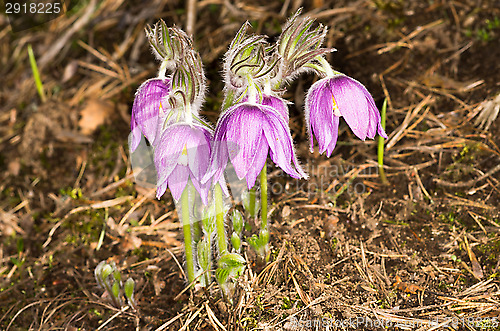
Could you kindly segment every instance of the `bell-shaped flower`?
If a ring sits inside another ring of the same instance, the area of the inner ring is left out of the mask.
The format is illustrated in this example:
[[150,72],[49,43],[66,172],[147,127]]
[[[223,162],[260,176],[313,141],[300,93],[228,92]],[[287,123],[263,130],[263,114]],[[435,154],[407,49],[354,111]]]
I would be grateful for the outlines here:
[[157,138],[160,134],[162,120],[161,119],[166,110],[162,107],[168,107],[168,103],[166,99],[171,90],[171,82],[169,78],[163,79],[150,79],[143,83],[137,90],[132,109],[131,120],[131,130],[132,132],[130,146],[131,152],[135,151],[139,144],[141,139],[142,133],[153,146]]
[[257,177],[261,171],[269,154],[273,162],[294,178],[308,178],[306,174],[299,164],[294,151],[293,142],[289,129],[288,122],[281,113],[270,106],[256,103],[244,102],[233,106],[220,116],[214,135],[214,147],[212,153],[212,159],[211,169],[202,180],[207,181],[212,175],[215,182],[221,178],[229,160],[232,164],[239,179],[245,178],[249,189],[254,186]]
[[276,110],[279,114],[283,116],[284,120],[285,119],[287,123],[289,119],[289,113],[287,103],[288,102],[283,99],[275,96],[267,95],[263,95],[261,103],[263,105],[269,106]]
[[368,91],[361,83],[354,79],[342,74],[338,74],[331,77],[327,77],[320,80],[313,84],[307,94],[305,102],[305,115],[309,133],[310,146],[311,152],[313,149],[313,133],[318,142],[320,154],[325,152],[330,156],[337,142],[338,134],[339,118],[343,117],[356,136],[362,140],[369,138],[373,139],[377,133],[387,139],[387,135],[381,125],[381,117],[372,97]]
[[[289,118],[289,112],[287,104],[289,102],[279,97],[271,95],[263,94],[262,97],[258,103],[262,105],[268,106],[272,108],[277,112],[288,122]],[[246,97],[239,103],[243,103],[248,102],[248,97]]]
[[156,167],[158,179],[157,182],[157,195],[158,200],[164,194],[168,186],[174,199],[178,202],[189,179],[198,192],[204,204],[206,204],[209,189],[211,183],[202,183],[201,180],[206,173],[209,167],[212,147],[212,133],[205,127],[197,124],[177,123],[168,126],[163,132],[154,151],[154,162]]

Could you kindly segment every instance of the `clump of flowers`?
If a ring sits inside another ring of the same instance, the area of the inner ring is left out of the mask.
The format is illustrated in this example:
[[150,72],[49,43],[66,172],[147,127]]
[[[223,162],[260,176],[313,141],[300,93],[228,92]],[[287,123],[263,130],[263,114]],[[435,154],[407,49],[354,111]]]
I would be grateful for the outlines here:
[[[325,56],[335,49],[321,47],[328,29],[321,25],[313,28],[314,20],[300,16],[300,10],[289,19],[275,45],[269,43],[266,36],[250,34],[250,23],[245,23],[237,33],[225,55],[223,66],[224,92],[221,113],[215,127],[198,115],[203,103],[206,87],[200,55],[193,48],[191,39],[181,30],[175,27],[167,27],[163,21],[146,30],[153,51],[161,62],[158,76],[143,83],[137,91],[132,111],[130,147],[132,152],[137,149],[143,134],[150,144],[157,174],[157,198],[161,198],[168,188],[174,199],[183,227],[185,246],[187,278],[190,283],[198,282],[206,288],[215,277],[226,297],[230,299],[235,281],[244,270],[246,261],[241,254],[245,241],[267,262],[270,256],[269,239],[267,180],[267,165],[268,159],[293,178],[308,179],[297,158],[289,125],[288,102],[282,98],[290,82],[304,72],[313,72],[321,78],[306,92],[305,115],[312,152],[314,135],[318,143],[320,152],[330,156],[337,142],[340,117],[344,118],[356,136],[363,140],[379,135],[387,137],[382,127],[380,114],[369,92],[360,82],[332,69]],[[224,175],[230,167],[245,185],[243,201],[244,216],[228,202],[229,192]],[[226,235],[226,217],[231,207],[231,234],[229,242]],[[252,222],[258,225],[258,232],[248,237]],[[213,245],[218,252],[213,256]]]

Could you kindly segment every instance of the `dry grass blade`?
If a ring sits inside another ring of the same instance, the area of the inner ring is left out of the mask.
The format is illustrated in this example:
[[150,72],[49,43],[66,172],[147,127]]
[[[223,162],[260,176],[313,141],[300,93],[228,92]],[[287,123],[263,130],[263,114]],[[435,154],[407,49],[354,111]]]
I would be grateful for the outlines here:
[[390,138],[385,147],[386,151],[390,150],[406,133],[405,133],[411,121],[416,118],[416,117],[420,111],[434,102],[432,95],[427,95],[412,111],[408,112],[403,122],[391,135],[392,138]]
[[217,318],[216,316],[210,307],[209,308],[208,302],[205,302],[204,305],[207,312],[207,315],[211,323],[215,330],[219,331],[218,327],[219,328],[224,331],[228,331],[227,330]]
[[121,227],[124,223],[136,209],[140,207],[146,200],[151,198],[153,197],[155,192],[156,192],[156,188],[155,188],[153,189],[152,189],[145,195],[136,203],[131,207],[129,211],[125,214],[119,223],[119,224]]
[[448,182],[443,180],[437,179],[433,180],[439,185],[440,185],[448,187],[459,188],[471,186],[475,185],[478,182],[490,177],[496,173],[500,171],[500,164],[498,164],[498,165],[489,170],[488,172],[475,179],[463,182],[453,183]]
[[41,68],[45,67],[49,63],[59,54],[62,48],[68,44],[68,42],[73,35],[89,23],[92,16],[96,7],[96,0],[91,0],[85,8],[82,16],[61,36],[49,49],[40,59],[39,63]]
[[116,318],[128,309],[129,309],[129,306],[125,306],[119,311],[113,315],[108,319],[99,327],[95,330],[98,331],[102,329],[107,325],[113,320]]
[[184,313],[181,313],[171,319],[167,322],[163,324],[154,331],[162,331],[164,330],[172,324],[177,320],[184,316]]
[[295,287],[295,289],[297,292],[302,301],[305,305],[309,305],[311,303],[311,299],[309,295],[303,291],[301,287],[294,276],[294,272],[289,272]]
[[192,314],[184,324],[179,330],[180,331],[186,330],[194,319],[196,318],[203,309],[205,307],[200,307],[196,312]]

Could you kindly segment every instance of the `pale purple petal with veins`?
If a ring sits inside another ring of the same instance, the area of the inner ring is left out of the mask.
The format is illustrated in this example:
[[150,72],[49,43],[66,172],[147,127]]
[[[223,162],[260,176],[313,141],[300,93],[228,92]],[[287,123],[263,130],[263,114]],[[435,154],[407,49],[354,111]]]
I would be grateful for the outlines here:
[[268,106],[272,107],[274,109],[288,122],[289,118],[289,112],[287,104],[287,102],[281,98],[273,96],[264,95],[262,100],[262,104]]
[[158,134],[159,121],[160,117],[160,107],[166,107],[165,99],[171,91],[170,79],[150,79],[142,84],[137,90],[132,109],[131,122],[132,137],[131,146],[131,150],[135,151],[140,141],[140,136],[138,133],[138,128],[151,144],[154,144]]
[[212,168],[202,180],[207,181],[210,175],[216,180],[222,175],[229,159],[232,163],[236,173],[240,179],[246,178],[248,187],[254,187],[256,179],[264,164],[268,154],[275,163],[291,176],[297,178],[306,178],[307,176],[298,163],[293,147],[293,141],[289,131],[288,123],[280,112],[269,106],[251,103],[240,103],[227,110],[219,120],[214,136],[215,145],[212,154]]
[[204,204],[206,204],[210,183],[201,183],[201,179],[206,173],[210,164],[211,146],[211,132],[203,126],[178,123],[167,127],[155,147],[154,160],[158,176],[157,187],[157,198],[161,197],[168,186],[175,200],[179,200],[182,193],[186,185],[189,178],[198,192]]
[[338,135],[339,116],[342,116],[356,136],[362,140],[369,138],[373,139],[377,133],[387,139],[387,135],[381,126],[381,117],[372,97],[365,87],[359,82],[345,75],[339,74],[332,77],[326,77],[313,84],[307,94],[305,105],[306,120],[309,132],[309,138],[312,151],[313,139],[313,135],[315,136],[319,146],[320,153],[327,152],[328,157],[332,153],[336,143]]

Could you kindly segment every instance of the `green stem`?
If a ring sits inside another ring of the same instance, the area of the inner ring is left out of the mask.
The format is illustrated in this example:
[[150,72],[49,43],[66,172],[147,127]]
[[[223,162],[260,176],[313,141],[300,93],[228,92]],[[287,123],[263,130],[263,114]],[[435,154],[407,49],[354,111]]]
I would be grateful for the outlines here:
[[225,96],[224,101],[223,99],[222,111],[224,111],[228,109],[233,105],[234,101],[235,93],[233,90],[229,90]]
[[187,274],[189,283],[193,282],[195,278],[194,261],[193,241],[192,238],[190,218],[189,209],[189,188],[186,186],[181,196],[181,208],[183,229],[184,239],[185,244],[186,264]]
[[[192,229],[193,241],[194,243],[198,243],[200,241],[202,233],[201,230],[201,223],[199,215],[197,215],[197,212],[195,208],[194,210],[194,214],[195,212],[193,219],[191,223],[192,225]],[[194,198],[198,193],[197,192],[194,186],[195,185],[187,185],[186,188],[189,188],[189,196],[193,197],[193,203],[192,201],[191,205],[196,204],[196,198]]]
[[[384,151],[384,139],[382,136],[378,136],[377,154],[378,158],[378,163],[379,175],[383,184],[385,185],[389,184],[383,167]],[[385,131],[386,117],[387,99],[385,99],[382,107],[381,114],[381,126]]]
[[256,189],[254,186],[249,192],[249,213],[252,218],[255,218],[256,216]]
[[216,225],[217,243],[220,257],[221,256],[227,253],[227,244],[225,232],[224,219],[224,214],[223,197],[222,190],[220,184],[216,183],[214,191],[215,208],[216,218]]
[[267,229],[268,221],[267,216],[268,218],[268,196],[267,173],[267,166],[265,162],[263,169],[261,170],[260,177],[261,200],[261,230],[265,230]]
[[327,60],[322,56],[315,57],[321,65],[321,66],[324,70],[326,75],[329,77],[335,76],[334,75],[335,73],[331,67],[331,66]]

